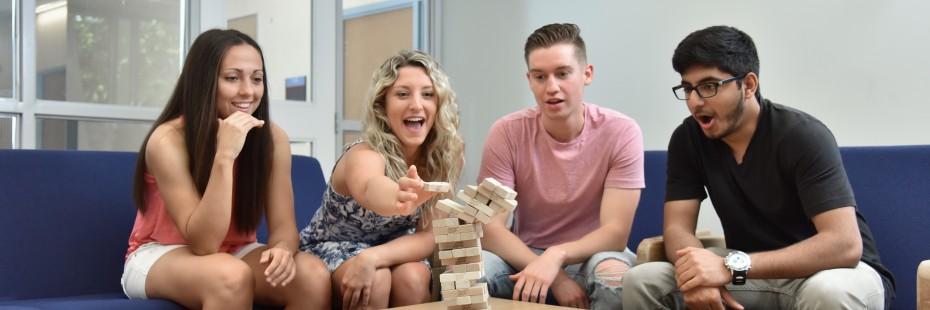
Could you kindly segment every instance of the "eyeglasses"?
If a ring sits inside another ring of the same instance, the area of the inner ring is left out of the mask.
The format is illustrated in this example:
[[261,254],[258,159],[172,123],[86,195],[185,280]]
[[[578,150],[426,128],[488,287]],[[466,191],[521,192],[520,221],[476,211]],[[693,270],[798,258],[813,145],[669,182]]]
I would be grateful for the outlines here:
[[722,80],[717,82],[703,83],[695,86],[685,85],[684,84],[673,87],[672,90],[678,100],[688,100],[692,91],[696,91],[700,98],[707,98],[715,96],[717,93],[717,88],[729,82],[741,79],[747,75],[748,73]]

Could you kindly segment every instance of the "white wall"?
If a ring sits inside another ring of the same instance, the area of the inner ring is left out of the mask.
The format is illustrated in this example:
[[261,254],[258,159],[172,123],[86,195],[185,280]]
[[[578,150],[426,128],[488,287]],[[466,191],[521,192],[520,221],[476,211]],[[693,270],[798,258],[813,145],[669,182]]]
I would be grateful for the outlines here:
[[[683,103],[675,99],[670,88],[680,82],[680,77],[671,67],[671,56],[679,41],[691,32],[708,26],[723,24],[737,27],[752,36],[759,50],[761,90],[767,98],[805,111],[817,117],[832,129],[840,145],[883,145],[930,144],[930,94],[926,91],[930,82],[930,19],[926,18],[930,2],[917,0],[867,1],[863,0],[785,1],[635,1],[591,0],[583,1],[527,0],[498,1],[493,0],[449,1],[440,1],[441,61],[459,98],[466,142],[466,168],[462,181],[474,182],[480,162],[480,153],[490,125],[501,115],[535,105],[524,75],[523,45],[527,36],[540,26],[554,22],[571,22],[579,25],[588,48],[588,58],[595,68],[594,82],[586,90],[587,101],[618,110],[636,119],[642,128],[646,150],[665,149],[670,133],[689,114]],[[699,226],[721,231],[713,215],[702,212]]]

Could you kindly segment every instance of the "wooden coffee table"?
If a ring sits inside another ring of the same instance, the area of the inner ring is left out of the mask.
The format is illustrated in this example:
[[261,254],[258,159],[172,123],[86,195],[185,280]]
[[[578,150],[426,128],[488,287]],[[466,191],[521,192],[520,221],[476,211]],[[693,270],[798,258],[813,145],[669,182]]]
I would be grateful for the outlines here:
[[[489,298],[488,302],[491,310],[532,310],[543,309],[541,310],[550,309],[569,309],[565,307],[516,301],[507,299],[493,298]],[[440,310],[445,309],[442,302],[438,300],[438,302],[427,303],[423,304],[394,308],[390,309],[405,310]]]

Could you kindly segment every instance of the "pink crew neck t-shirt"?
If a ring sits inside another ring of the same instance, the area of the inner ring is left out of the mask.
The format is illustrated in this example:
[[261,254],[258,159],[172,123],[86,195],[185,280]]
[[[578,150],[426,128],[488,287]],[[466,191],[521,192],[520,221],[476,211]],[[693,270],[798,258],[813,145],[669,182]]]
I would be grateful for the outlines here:
[[[163,199],[154,176],[148,173],[144,174],[145,187],[145,202],[147,210],[144,214],[138,211],[129,240],[129,247],[126,258],[142,245],[152,242],[158,242],[165,245],[188,244],[185,240],[165,208]],[[236,229],[235,223],[231,221],[229,230],[226,237],[220,247],[219,252],[232,253],[243,246],[256,242],[257,238],[254,231],[248,234],[240,234]]]
[[542,116],[537,106],[509,114],[496,121],[491,128],[484,147],[478,182],[490,176],[517,191],[518,206],[514,211],[515,218],[513,230],[518,237],[531,247],[544,249],[552,246],[579,239],[600,226],[600,209],[604,188],[640,189],[645,187],[643,167],[643,143],[641,129],[632,118],[613,110],[585,103],[585,124],[580,135],[565,143],[557,141],[546,132],[542,124]]

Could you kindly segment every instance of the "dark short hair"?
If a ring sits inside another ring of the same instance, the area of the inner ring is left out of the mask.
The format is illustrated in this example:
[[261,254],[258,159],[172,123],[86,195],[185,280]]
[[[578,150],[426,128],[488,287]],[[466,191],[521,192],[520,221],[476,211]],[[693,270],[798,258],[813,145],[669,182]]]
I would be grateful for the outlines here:
[[580,29],[577,25],[569,23],[552,23],[544,26],[536,30],[527,38],[524,50],[525,53],[524,58],[528,65],[528,57],[531,52],[540,48],[547,48],[559,44],[572,44],[575,48],[575,54],[580,64],[586,64],[586,49],[585,44],[580,34]]
[[[735,76],[741,75],[752,72],[759,76],[759,60],[756,47],[751,37],[739,29],[728,26],[712,26],[691,33],[681,41],[675,49],[672,61],[674,70],[680,74],[693,67],[712,67]],[[761,92],[757,89],[756,94],[757,99],[761,100]]]

